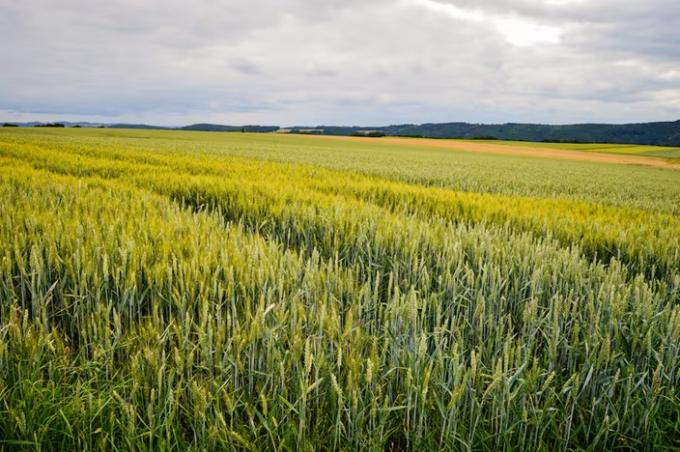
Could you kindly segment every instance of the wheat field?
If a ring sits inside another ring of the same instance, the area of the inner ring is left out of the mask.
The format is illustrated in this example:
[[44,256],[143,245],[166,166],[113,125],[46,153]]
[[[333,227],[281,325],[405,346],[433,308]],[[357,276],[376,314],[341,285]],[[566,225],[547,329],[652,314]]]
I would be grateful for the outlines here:
[[0,129],[0,449],[17,450],[643,450],[673,450],[680,446],[680,170],[380,145],[369,139],[351,144],[296,136],[161,131]]

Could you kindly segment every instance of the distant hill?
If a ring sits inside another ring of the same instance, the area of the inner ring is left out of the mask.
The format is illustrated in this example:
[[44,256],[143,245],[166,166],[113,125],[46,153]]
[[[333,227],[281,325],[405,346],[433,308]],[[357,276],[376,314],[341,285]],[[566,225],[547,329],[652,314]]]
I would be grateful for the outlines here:
[[[61,122],[67,127],[99,127],[145,129],[210,131],[219,132],[254,132],[258,133],[281,132],[307,134],[377,136],[381,135],[438,138],[493,139],[542,142],[604,143],[673,146],[680,146],[680,125],[680,121],[624,124],[590,124],[556,125],[511,123],[501,124],[480,124],[459,122],[441,123],[405,124],[373,127],[357,126],[298,126],[282,129],[277,126],[248,125],[240,126],[200,123],[179,127],[167,127],[142,124],[108,124],[81,122]],[[24,127],[42,126],[47,123],[35,122],[9,123]]]

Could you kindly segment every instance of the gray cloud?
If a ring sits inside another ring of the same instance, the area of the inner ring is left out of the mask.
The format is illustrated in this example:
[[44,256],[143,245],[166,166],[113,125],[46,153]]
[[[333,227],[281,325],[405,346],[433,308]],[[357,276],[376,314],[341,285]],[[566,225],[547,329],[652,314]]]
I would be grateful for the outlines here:
[[204,0],[200,1],[114,0],[110,2],[29,0],[22,2],[0,0],[0,119],[79,119],[137,121],[170,124],[193,122],[304,124],[381,124],[403,122],[455,121],[622,122],[680,118],[680,3],[674,0],[492,0],[481,3],[471,0],[249,0]]

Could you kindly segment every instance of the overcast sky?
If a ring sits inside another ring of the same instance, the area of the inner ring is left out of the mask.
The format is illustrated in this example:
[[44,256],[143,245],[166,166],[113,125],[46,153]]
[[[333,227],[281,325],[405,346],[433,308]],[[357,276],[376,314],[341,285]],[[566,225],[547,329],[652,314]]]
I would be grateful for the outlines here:
[[83,120],[113,122],[143,122],[168,125],[207,122],[230,124],[350,124],[373,125],[451,121],[571,123],[578,122],[627,122],[680,119],[680,0],[164,0],[0,0],[0,120]]

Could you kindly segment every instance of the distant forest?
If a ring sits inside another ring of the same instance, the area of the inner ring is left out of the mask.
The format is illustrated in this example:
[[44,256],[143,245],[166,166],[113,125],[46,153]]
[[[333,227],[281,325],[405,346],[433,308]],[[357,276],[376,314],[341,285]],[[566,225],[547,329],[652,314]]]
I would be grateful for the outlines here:
[[[602,124],[555,125],[510,123],[504,124],[439,123],[394,125],[382,127],[350,127],[318,126],[313,129],[316,133],[335,135],[361,135],[376,136],[378,131],[387,136],[398,136],[440,138],[489,139],[547,142],[604,143],[657,145],[668,146],[680,146],[680,121],[662,122],[618,125]],[[290,129],[291,132],[298,132],[305,129],[296,127]]]
[[680,146],[680,121],[626,124],[591,124],[557,125],[510,123],[504,124],[477,124],[460,122],[442,123],[408,124],[371,127],[355,126],[297,126],[284,129],[277,126],[250,125],[238,126],[202,123],[179,127],[166,127],[143,124],[105,124],[81,122],[77,123],[5,123],[4,126],[43,127],[47,126],[56,127],[64,125],[68,127],[99,127],[124,128],[183,130],[224,132],[256,132],[261,133],[278,132],[352,136],[367,136],[371,137],[392,136],[435,138],[488,139],[542,142],[591,143],[635,144],[669,146]]

